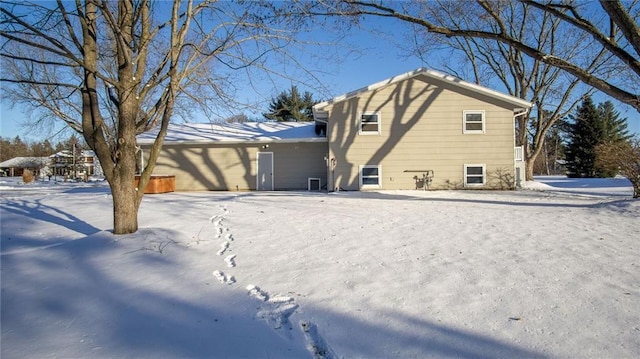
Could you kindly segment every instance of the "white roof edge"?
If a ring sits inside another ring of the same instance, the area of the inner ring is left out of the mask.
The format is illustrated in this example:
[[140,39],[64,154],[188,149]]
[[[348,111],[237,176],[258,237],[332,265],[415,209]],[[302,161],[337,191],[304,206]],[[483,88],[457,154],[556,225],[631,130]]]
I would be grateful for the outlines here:
[[[188,145],[211,144],[252,144],[250,143],[259,144],[286,143],[297,143],[320,142],[328,142],[327,137],[316,137],[318,138],[278,139],[258,139],[236,140],[217,140],[213,139],[201,140],[177,140],[165,141],[162,145]],[[153,145],[154,141],[152,140],[138,140],[137,145]]]
[[421,74],[464,88],[481,93],[485,95],[511,103],[518,106],[522,106],[530,108],[534,106],[532,103],[522,99],[493,90],[483,86],[464,81],[456,77],[422,67],[415,70],[407,72],[350,92],[336,97],[330,100],[319,103],[313,106],[313,114],[320,113],[322,108],[333,103],[339,102],[359,95],[366,92],[378,89],[391,84],[402,81]]

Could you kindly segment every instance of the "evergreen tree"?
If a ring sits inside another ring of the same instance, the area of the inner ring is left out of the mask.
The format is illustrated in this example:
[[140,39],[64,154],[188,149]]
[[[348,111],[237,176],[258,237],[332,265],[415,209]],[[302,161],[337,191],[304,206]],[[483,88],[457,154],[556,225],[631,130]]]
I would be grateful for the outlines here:
[[618,113],[610,101],[602,102],[596,107],[590,97],[586,97],[576,110],[575,114],[569,116],[572,121],[568,124],[569,141],[566,148],[568,177],[611,177],[617,174],[610,166],[603,166],[597,162],[597,146],[604,143],[619,143],[628,141],[631,137],[628,132],[626,118],[620,119]]
[[619,112],[615,111],[614,104],[610,101],[606,101],[598,105],[599,114],[603,122],[603,140],[609,142],[616,142],[629,140],[632,136],[629,134],[627,122],[627,118],[619,119]]
[[271,103],[269,106],[269,112],[262,114],[266,119],[274,121],[313,121],[312,106],[317,103],[310,92],[306,92],[301,96],[296,86],[292,86],[289,92],[282,91],[276,98],[272,99]]
[[572,178],[581,177],[596,177],[595,163],[596,157],[595,147],[597,146],[604,131],[597,108],[590,97],[586,97],[576,109],[574,115],[570,115],[569,131],[568,135],[569,139],[566,149],[566,155],[568,176]]

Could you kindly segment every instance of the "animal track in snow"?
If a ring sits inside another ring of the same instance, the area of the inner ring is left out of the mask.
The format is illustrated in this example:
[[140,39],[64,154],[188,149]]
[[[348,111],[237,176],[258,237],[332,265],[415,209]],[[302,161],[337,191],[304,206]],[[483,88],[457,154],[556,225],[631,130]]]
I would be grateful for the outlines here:
[[268,301],[270,303],[277,304],[293,302],[294,300],[292,297],[282,296],[277,295],[279,296],[274,296],[269,298]]
[[221,244],[221,248],[217,253],[218,257],[219,256],[223,255],[228,248],[229,247],[229,243],[230,242],[226,241]]
[[314,359],[331,359],[338,358],[328,345],[323,339],[318,332],[317,326],[313,323],[308,321],[300,321],[300,326],[302,330],[307,343],[307,348],[313,355]]
[[234,239],[234,238],[233,234],[229,233],[224,237],[229,241],[233,241]]
[[235,278],[232,276],[228,276],[223,273],[223,272],[217,270],[213,272],[214,277],[221,283],[230,285],[231,284],[235,283]]
[[236,255],[234,254],[232,255],[230,255],[225,258],[225,262],[226,262],[228,267],[232,268],[236,266],[235,259]]
[[262,301],[267,301],[268,299],[268,294],[264,292],[258,287],[254,285],[248,285],[246,288],[249,292],[250,295],[255,298]]
[[256,316],[264,320],[275,329],[288,328],[289,330],[293,329],[289,320],[289,317],[295,312],[298,307],[293,298],[279,295],[271,297],[264,291],[254,285],[249,285],[246,288],[251,296],[265,303],[260,306]]
[[290,329],[292,329],[289,318],[295,311],[298,307],[298,305],[293,303],[288,303],[290,304],[280,305],[274,308],[269,308],[262,310],[258,311],[257,316],[263,319],[270,325],[275,329],[279,329],[283,327]]

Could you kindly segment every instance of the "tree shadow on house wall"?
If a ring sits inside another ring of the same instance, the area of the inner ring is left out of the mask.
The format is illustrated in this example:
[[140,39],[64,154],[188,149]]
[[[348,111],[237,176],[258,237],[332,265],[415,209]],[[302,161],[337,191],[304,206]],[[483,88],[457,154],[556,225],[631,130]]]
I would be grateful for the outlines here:
[[[179,177],[183,172],[185,177],[192,177],[194,182],[199,186],[195,189],[202,190],[222,190],[255,189],[255,176],[252,172],[252,162],[248,148],[244,146],[229,147],[229,150],[235,151],[237,162],[233,162],[225,167],[221,167],[213,156],[218,146],[212,146],[213,150],[211,150],[205,145],[199,145],[190,147],[176,146],[164,146],[163,153],[158,160],[157,167],[159,171],[174,171]],[[230,183],[234,180],[225,172],[229,171],[238,172],[239,167],[242,173],[242,180],[238,183]],[[202,163],[195,163],[193,159],[197,159]],[[180,188],[187,191],[190,188]],[[230,160],[225,157],[224,161]]]
[[[335,189],[347,189],[354,190],[359,189],[359,179],[357,175],[353,177],[354,167],[361,165],[379,165],[397,146],[403,139],[419,122],[429,120],[424,117],[425,112],[443,92],[443,88],[431,85],[417,79],[412,78],[398,84],[387,97],[378,102],[379,95],[386,87],[373,91],[366,97],[355,97],[335,105],[332,110],[332,119],[343,119],[331,125],[330,144],[337,165],[334,177],[336,182],[334,185]],[[357,146],[355,142],[358,136],[359,115],[364,112],[378,112],[391,104],[395,113],[392,118],[387,112],[382,114],[382,122],[391,121],[388,132],[385,125],[382,134],[384,141],[369,157],[365,163],[354,163],[350,158],[348,150]],[[409,106],[427,94],[426,98],[414,107]]]

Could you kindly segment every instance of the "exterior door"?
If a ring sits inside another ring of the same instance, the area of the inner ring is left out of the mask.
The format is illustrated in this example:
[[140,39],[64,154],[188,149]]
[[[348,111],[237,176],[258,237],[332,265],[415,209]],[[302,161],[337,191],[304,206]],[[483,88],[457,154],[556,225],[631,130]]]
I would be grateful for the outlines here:
[[257,190],[262,191],[274,191],[273,168],[273,152],[257,152]]

